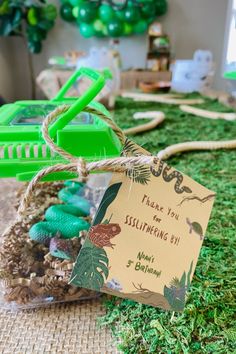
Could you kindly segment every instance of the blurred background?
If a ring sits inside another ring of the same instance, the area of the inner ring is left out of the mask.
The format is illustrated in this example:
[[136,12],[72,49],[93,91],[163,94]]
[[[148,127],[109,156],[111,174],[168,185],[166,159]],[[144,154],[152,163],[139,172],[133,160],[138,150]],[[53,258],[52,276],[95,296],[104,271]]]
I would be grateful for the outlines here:
[[[191,59],[195,50],[209,50],[212,54],[216,69],[213,84],[214,89],[227,90],[227,81],[222,77],[226,69],[226,63],[236,62],[236,33],[234,15],[236,8],[236,0],[170,0],[168,4],[168,11],[157,20],[161,22],[164,32],[169,35],[171,46],[171,60],[178,59]],[[20,36],[0,36],[0,94],[7,101],[30,98],[32,93],[28,51],[23,40]],[[32,72],[35,79],[48,65],[49,58],[55,56],[62,56],[67,51],[71,50],[88,52],[91,47],[103,47],[109,45],[110,38],[106,37],[102,38],[94,37],[86,38],[81,35],[78,27],[75,23],[65,21],[60,15],[60,9],[63,4],[58,0],[52,0],[47,2],[54,5],[59,11],[53,27],[48,34],[40,53],[31,55],[32,65]],[[122,64],[122,70],[133,68],[146,68],[148,45],[148,34],[146,32],[136,36],[119,37],[119,48]],[[37,97],[41,97],[42,93],[37,87]]]

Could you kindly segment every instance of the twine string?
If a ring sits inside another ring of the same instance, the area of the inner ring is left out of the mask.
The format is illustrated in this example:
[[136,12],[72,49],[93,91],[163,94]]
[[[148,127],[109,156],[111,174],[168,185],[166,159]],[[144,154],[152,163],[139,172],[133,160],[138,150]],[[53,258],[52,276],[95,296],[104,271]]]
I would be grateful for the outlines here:
[[85,159],[81,158],[79,158],[77,164],[77,168],[78,176],[82,176],[81,177],[82,182],[86,182],[88,177],[89,173],[87,169],[87,164]]
[[[42,135],[46,143],[51,149],[53,151],[71,162],[72,161],[78,161],[79,158],[73,155],[66,151],[62,148],[55,144],[55,143],[52,139],[49,134],[49,125],[57,120],[61,114],[67,112],[70,107],[69,105],[63,105],[58,107],[47,116],[43,123],[42,128]],[[117,126],[113,120],[106,115],[94,108],[88,106],[82,111],[88,113],[93,114],[100,117],[103,121],[105,121],[108,125],[116,134],[120,141],[122,145],[124,145],[126,138],[126,137],[122,130]]]
[[[122,157],[110,159],[106,159],[94,162],[87,163],[83,158],[74,156],[55,144],[53,140],[50,138],[48,130],[49,125],[59,117],[59,115],[65,112],[69,109],[69,106],[65,105],[57,108],[51,113],[47,117],[44,122],[42,128],[42,134],[48,146],[54,151],[70,162],[67,164],[61,164],[48,167],[40,171],[32,180],[29,184],[19,206],[17,217],[17,221],[20,221],[23,217],[27,215],[27,210],[29,206],[30,200],[36,186],[41,179],[51,173],[56,172],[75,172],[81,177],[86,179],[90,171],[104,171],[123,172],[135,165],[151,165],[155,159],[166,159],[175,154],[187,151],[200,150],[234,149],[236,148],[236,140],[226,141],[210,141],[188,142],[172,145],[159,152],[157,156],[147,156],[143,155],[138,157]],[[86,107],[84,111],[98,116],[107,123],[116,134],[123,146],[126,139],[126,137],[124,133],[115,123],[112,119],[94,108]]]
[[[151,156],[142,155],[137,157],[123,157],[101,160],[102,161],[91,162],[86,164],[86,174],[88,174],[92,171],[122,172],[125,172],[130,166],[141,165],[151,165],[157,157]],[[27,215],[27,209],[33,193],[37,185],[42,178],[52,173],[59,172],[73,172],[79,174],[77,170],[80,170],[81,162],[81,158],[78,165],[78,161],[67,164],[59,164],[42,169],[31,181],[28,186],[19,206],[18,210],[18,214],[21,218]]]
[[[27,188],[19,206],[17,214],[17,220],[19,221],[31,212],[26,209],[28,209],[32,195],[38,183],[41,179],[49,174],[57,172],[71,172],[76,173],[85,180],[91,171],[124,172],[132,166],[135,165],[151,165],[156,157],[154,156],[148,156],[144,155],[132,157],[121,157],[101,160],[87,163],[84,158],[74,156],[57,145],[49,135],[49,125],[57,119],[63,113],[69,109],[69,105],[64,105],[57,108],[47,116],[42,126],[42,134],[45,141],[51,150],[68,160],[69,164],[59,164],[45,168],[38,172],[36,176],[32,179]],[[104,114],[91,107],[86,107],[84,111],[98,116],[107,123],[116,134],[123,146],[125,142],[126,137],[122,130],[116,125],[114,121]]]

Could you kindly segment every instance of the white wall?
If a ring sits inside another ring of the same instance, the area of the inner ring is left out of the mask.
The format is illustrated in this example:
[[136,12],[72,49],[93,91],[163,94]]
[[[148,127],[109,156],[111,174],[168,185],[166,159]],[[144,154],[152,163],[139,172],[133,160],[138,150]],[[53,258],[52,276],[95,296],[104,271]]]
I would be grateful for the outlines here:
[[12,64],[9,47],[9,44],[6,38],[1,38],[0,36],[0,96],[3,96],[6,100],[10,100],[14,94],[13,79],[12,73],[11,68],[12,70]]
[[[191,58],[193,53],[197,49],[210,49],[213,53],[217,65],[218,71],[216,75],[215,84],[216,88],[222,88],[223,82],[221,79],[221,65],[223,49],[225,26],[228,0],[169,0],[169,12],[162,20],[166,32],[170,35],[173,47],[173,51],[176,58]],[[76,49],[81,50],[87,50],[91,46],[101,46],[108,43],[108,40],[91,38],[86,40],[81,37],[77,28],[58,19],[56,26],[49,34],[48,40],[44,43],[43,52],[38,55],[33,55],[35,76],[47,66],[47,61],[50,56],[55,55],[61,55],[66,50]],[[21,38],[8,38],[8,51],[13,59],[13,64],[11,69],[12,75],[5,73],[5,81],[8,88],[7,96],[9,96],[9,87],[11,87],[10,94],[12,100],[26,98],[30,98],[30,85],[26,51]],[[121,39],[120,47],[124,68],[134,67],[143,67],[145,63],[147,45],[146,36],[140,36]],[[54,0],[51,2],[59,3],[59,1]],[[7,48],[2,50],[6,52]]]
[[227,13],[229,2],[228,0],[169,0],[170,5],[168,14],[164,20],[164,26],[171,37],[173,46],[173,50],[176,58],[180,59],[192,57],[192,53],[197,49],[208,49],[212,51],[216,65],[217,70],[214,83],[216,88],[220,89],[224,89],[224,82],[221,77],[222,75],[222,65],[224,45],[224,37],[226,26]]
[[234,12],[236,11],[236,0],[229,0],[229,3],[227,17],[225,35],[224,51],[223,64],[224,64],[222,69],[225,71],[228,70],[232,70],[226,66],[232,62],[235,62],[236,54],[236,46],[235,37],[236,27],[232,28],[231,26]]

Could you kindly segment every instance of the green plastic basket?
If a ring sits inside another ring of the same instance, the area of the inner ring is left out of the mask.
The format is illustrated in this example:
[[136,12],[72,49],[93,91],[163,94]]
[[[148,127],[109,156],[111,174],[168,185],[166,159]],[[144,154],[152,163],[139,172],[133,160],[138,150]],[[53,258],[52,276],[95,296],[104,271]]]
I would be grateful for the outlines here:
[[[19,101],[13,104],[7,104],[1,107],[0,112],[0,178],[9,177],[15,177],[21,181],[28,181],[40,170],[45,167],[60,163],[67,162],[60,156],[51,151],[42,138],[41,127],[43,119],[58,106],[65,104],[71,105],[69,110],[61,115],[55,123],[51,125],[49,131],[50,135],[58,145],[75,156],[79,157],[83,157],[87,160],[92,161],[119,156],[122,148],[120,141],[116,135],[109,126],[96,115],[83,112],[83,109],[87,106],[92,107],[111,118],[110,113],[100,103],[92,101],[105,85],[106,79],[109,75],[109,72],[101,73],[87,68],[83,68],[74,73],[62,88],[54,99],[50,101]],[[79,98],[64,97],[69,89],[82,75],[90,79],[92,83],[88,90]],[[54,175],[52,173],[46,180],[53,180],[64,179],[74,177],[70,174],[66,173],[58,173]]]
[[230,71],[232,72],[227,72],[224,74],[224,78],[231,80],[236,80],[236,71]]

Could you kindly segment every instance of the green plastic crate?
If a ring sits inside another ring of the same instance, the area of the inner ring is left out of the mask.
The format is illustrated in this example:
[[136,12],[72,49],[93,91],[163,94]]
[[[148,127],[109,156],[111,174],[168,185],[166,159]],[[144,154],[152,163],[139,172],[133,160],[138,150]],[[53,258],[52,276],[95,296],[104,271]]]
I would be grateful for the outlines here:
[[[61,115],[57,121],[51,125],[49,131],[51,136],[58,145],[75,156],[84,158],[89,161],[94,161],[105,158],[110,158],[119,156],[122,148],[120,141],[116,135],[109,126],[96,115],[83,112],[84,107],[89,106],[96,109],[111,118],[109,112],[100,103],[92,101],[105,85],[107,73],[102,74],[93,70],[83,68],[76,72],[61,89],[55,98],[50,101],[19,101],[13,104],[7,104],[0,108],[0,178],[7,177],[15,177],[22,181],[29,180],[40,170],[45,167],[60,163],[66,163],[64,159],[50,150],[42,138],[41,129],[41,125],[47,114],[51,112],[58,106],[65,104],[71,105],[69,110]],[[88,90],[79,98],[64,98],[69,89],[82,74],[91,79],[92,84]],[[50,175],[46,180],[64,179],[73,177],[67,173],[59,173],[54,175]]]

